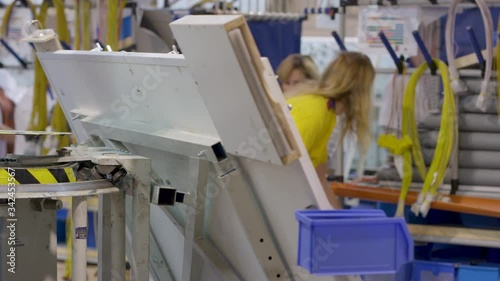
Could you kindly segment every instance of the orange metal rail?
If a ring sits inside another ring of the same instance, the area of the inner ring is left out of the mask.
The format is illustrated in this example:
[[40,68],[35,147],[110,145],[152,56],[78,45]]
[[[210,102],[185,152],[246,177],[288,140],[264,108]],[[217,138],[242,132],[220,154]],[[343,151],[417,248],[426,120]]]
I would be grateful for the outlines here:
[[[431,204],[431,208],[441,210],[464,213],[487,216],[494,217],[500,217],[500,199],[494,199],[451,195],[443,195],[450,199],[449,202],[440,201],[436,201]],[[398,201],[400,191],[401,190],[381,187],[371,187],[352,184],[340,183],[332,183],[332,187],[336,195],[344,197],[360,198],[358,199],[390,203],[397,203]],[[416,200],[419,192],[409,191],[405,203],[409,205],[413,204]]]

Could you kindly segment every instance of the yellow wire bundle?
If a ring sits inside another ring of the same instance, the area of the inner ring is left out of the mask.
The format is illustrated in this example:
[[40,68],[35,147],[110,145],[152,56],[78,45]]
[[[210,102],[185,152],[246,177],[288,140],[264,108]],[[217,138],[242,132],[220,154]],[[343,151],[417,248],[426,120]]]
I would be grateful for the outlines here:
[[120,48],[119,42],[119,38],[121,30],[122,17],[124,8],[125,8],[126,2],[125,0],[107,0],[107,9],[108,14],[107,21],[107,43],[111,48],[114,52]]
[[[59,39],[69,45],[71,44],[71,40],[69,31],[67,26],[67,22],[65,14],[65,10],[64,1],[62,0],[60,1],[54,1],[54,6],[56,10],[56,26]],[[53,114],[51,121],[51,127],[53,131],[62,132],[68,132],[69,130],[66,118],[62,109],[59,103],[56,103],[54,107]],[[66,147],[70,145],[70,138],[67,134],[62,136],[57,136],[58,142],[58,148]],[[44,150],[45,154],[47,153],[47,150]]]
[[[7,36],[9,25],[9,23],[13,10],[17,3],[17,1],[13,1],[10,5],[8,5],[5,11],[0,32],[0,38]],[[27,0],[26,2],[32,14],[32,18],[36,18],[36,8],[32,3],[31,1]]]
[[108,14],[107,21],[107,44],[115,51],[118,45],[117,24],[117,20],[118,6],[119,0],[108,0],[107,3],[107,9]]
[[437,193],[437,189],[444,179],[446,171],[451,155],[453,146],[458,133],[455,104],[454,97],[450,83],[447,65],[443,62],[439,60],[433,60],[441,75],[444,87],[444,97],[439,135],[434,156],[428,172],[425,164],[418,135],[417,123],[415,119],[415,108],[416,88],[419,80],[428,68],[427,63],[422,64],[411,76],[406,89],[403,102],[402,125],[402,135],[399,140],[394,136],[385,136],[384,145],[394,154],[400,154],[403,158],[403,171],[402,184],[396,216],[404,216],[404,210],[405,202],[413,177],[413,160],[419,173],[424,180],[424,184],[417,202],[411,209],[418,214],[422,209],[424,216],[430,204]]
[[450,159],[458,128],[457,126],[455,101],[449,78],[448,68],[446,64],[439,60],[433,60],[438,68],[441,75],[444,88],[444,96],[439,133],[435,151],[431,165],[427,172],[425,165],[418,136],[418,130],[415,118],[415,98],[416,87],[419,80],[428,67],[426,63],[420,66],[411,78],[405,94],[405,98],[403,104],[403,137],[410,137],[412,142],[411,152],[405,151],[403,155],[404,161],[404,165],[403,169],[404,173],[401,194],[398,204],[398,209],[404,208],[404,202],[411,183],[413,174],[412,157],[413,156],[418,171],[424,180],[424,184],[416,203],[411,210],[417,214],[421,211],[425,217],[430,206],[430,203],[434,200],[439,186],[443,182]]
[[86,50],[90,50],[91,48],[91,35],[90,31],[91,21],[91,14],[92,2],[89,0],[82,0],[82,21],[83,29],[82,27],[83,39],[83,49]]
[[[42,67],[37,57],[35,57],[35,62],[34,69],[35,75],[33,104],[32,109],[31,117],[29,127],[30,130],[43,131],[45,130],[48,123],[47,110],[47,103],[46,96],[48,84],[48,80]],[[47,17],[47,13],[49,6],[49,1],[44,1],[40,9],[37,19],[43,28],[45,28]]]

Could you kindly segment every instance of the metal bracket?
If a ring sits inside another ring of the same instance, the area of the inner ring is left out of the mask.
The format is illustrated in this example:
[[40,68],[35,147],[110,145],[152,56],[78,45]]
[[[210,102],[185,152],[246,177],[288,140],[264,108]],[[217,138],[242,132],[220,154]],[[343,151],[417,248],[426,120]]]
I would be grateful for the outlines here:
[[192,194],[184,192],[179,191],[175,188],[166,186],[152,186],[151,203],[153,204],[163,206],[172,206],[176,203],[193,204],[193,198]]

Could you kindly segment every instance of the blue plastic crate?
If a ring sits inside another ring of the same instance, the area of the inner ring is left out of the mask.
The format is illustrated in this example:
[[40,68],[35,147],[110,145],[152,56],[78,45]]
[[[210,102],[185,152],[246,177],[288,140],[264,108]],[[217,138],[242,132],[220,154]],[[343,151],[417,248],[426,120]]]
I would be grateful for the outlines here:
[[413,277],[413,281],[455,281],[455,269],[454,264],[448,263],[444,263],[421,261],[414,261]]
[[339,275],[355,275],[388,274],[396,273],[401,267],[413,261],[413,250],[414,244],[403,218],[387,218],[384,213],[379,210],[339,210],[317,211],[305,210],[296,212],[296,219],[300,222],[299,233],[298,265],[308,270],[311,274],[332,276]]
[[461,266],[458,268],[457,281],[500,281],[500,268],[494,267],[472,266]]

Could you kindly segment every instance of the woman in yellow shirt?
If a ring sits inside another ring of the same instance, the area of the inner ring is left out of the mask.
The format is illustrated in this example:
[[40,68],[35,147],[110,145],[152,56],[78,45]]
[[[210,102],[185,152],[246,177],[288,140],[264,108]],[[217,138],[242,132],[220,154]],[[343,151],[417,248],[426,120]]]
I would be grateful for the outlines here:
[[374,69],[369,58],[365,55],[357,52],[343,52],[326,69],[318,84],[313,88],[298,90],[287,96],[287,103],[292,106],[291,114],[293,118],[313,164],[324,187],[330,202],[334,208],[341,208],[341,205],[326,181],[327,145],[336,123],[336,115],[344,115],[345,121],[341,130],[341,139],[349,132],[356,133],[361,153],[366,153],[370,143],[371,131],[371,90],[375,75]]

